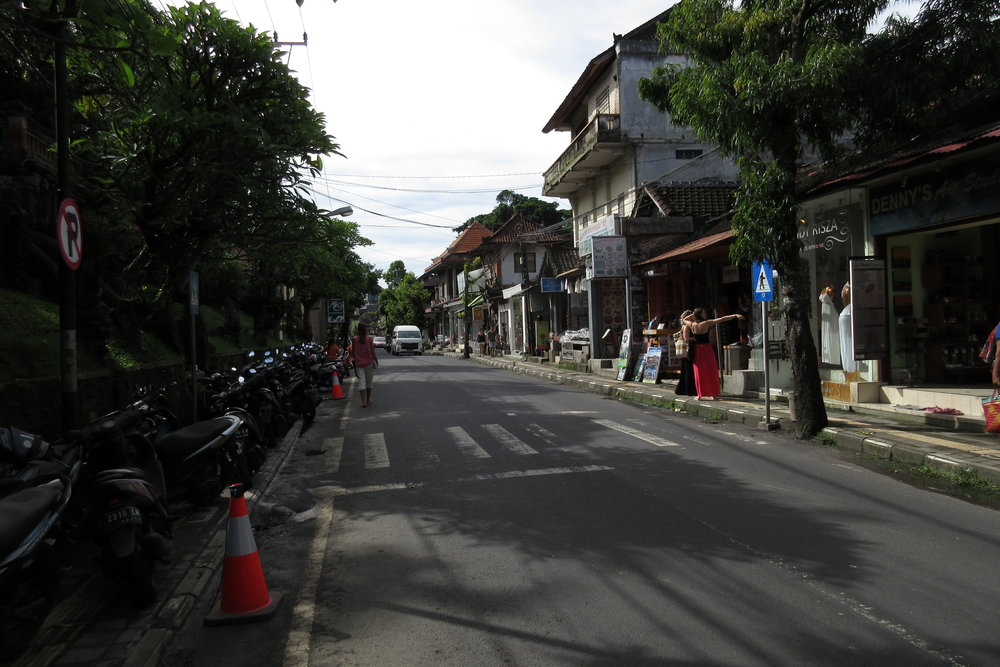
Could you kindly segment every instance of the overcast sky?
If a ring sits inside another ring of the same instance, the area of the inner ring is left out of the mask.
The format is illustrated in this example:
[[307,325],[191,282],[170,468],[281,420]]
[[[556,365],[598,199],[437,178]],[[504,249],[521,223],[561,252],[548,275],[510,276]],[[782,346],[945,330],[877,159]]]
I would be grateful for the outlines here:
[[[308,42],[285,46],[288,64],[312,94],[311,104],[326,116],[327,132],[335,137],[345,157],[327,157],[323,178],[315,182],[317,204],[331,210],[350,203],[356,211],[351,218],[374,244],[357,250],[363,259],[384,270],[397,259],[418,276],[456,237],[450,230],[474,215],[491,211],[500,190],[511,189],[527,196],[541,196],[542,174],[571,142],[568,133],[541,131],[591,59],[613,45],[613,33],[627,33],[672,5],[675,1],[627,0],[604,1],[578,0],[305,0],[301,8],[294,0],[219,0],[215,3],[227,17],[276,35],[279,42]],[[183,3],[173,0],[158,0],[160,5]],[[567,200],[552,200],[567,208]]]

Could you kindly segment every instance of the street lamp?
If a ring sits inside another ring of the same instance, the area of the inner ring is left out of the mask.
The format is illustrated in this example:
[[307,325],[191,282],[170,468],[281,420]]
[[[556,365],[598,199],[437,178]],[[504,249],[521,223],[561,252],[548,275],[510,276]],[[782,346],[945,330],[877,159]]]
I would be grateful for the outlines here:
[[347,217],[353,214],[353,208],[350,206],[345,206],[330,212],[330,216],[339,217]]

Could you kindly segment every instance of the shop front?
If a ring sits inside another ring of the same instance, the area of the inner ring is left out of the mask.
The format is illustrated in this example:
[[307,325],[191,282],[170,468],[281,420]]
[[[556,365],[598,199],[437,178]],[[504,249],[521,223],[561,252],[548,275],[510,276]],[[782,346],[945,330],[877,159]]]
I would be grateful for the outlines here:
[[890,382],[917,380],[946,385],[989,385],[989,368],[977,357],[981,345],[1000,317],[996,280],[1000,250],[1000,150],[986,150],[910,173],[900,174],[870,190],[871,231],[887,261],[890,316]]
[[[1000,317],[995,285],[1000,253],[1000,155],[997,130],[904,159],[892,165],[840,179],[854,185],[808,201],[803,205],[800,235],[804,255],[810,264],[815,305],[815,337],[826,396],[848,399],[847,386],[855,382],[881,382],[895,385],[986,386],[990,384],[989,369],[978,357],[979,348]],[[867,313],[867,335],[856,320]],[[882,322],[871,316],[883,308]],[[872,269],[852,275],[860,267]]]

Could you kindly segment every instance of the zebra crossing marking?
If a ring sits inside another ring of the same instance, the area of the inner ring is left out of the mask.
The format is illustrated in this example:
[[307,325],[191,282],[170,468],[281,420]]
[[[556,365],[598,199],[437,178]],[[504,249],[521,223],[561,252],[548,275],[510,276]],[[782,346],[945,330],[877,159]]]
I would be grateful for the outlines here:
[[338,436],[323,439],[321,449],[327,452],[327,470],[334,473],[339,471],[342,456],[344,441],[344,436]]
[[456,426],[454,427],[447,427],[444,429],[454,443],[464,455],[474,458],[491,458],[490,454],[485,450],[461,427]]
[[637,429],[610,420],[598,419],[593,420],[593,422],[610,429],[618,431],[660,447],[677,447],[682,446],[679,444],[654,435],[645,433]]
[[364,464],[366,469],[388,468],[390,464],[386,445],[383,433],[371,433],[364,435]]
[[512,453],[522,455],[529,455],[538,454],[538,451],[528,445],[507,430],[499,424],[486,424],[482,427],[501,444],[503,448]]

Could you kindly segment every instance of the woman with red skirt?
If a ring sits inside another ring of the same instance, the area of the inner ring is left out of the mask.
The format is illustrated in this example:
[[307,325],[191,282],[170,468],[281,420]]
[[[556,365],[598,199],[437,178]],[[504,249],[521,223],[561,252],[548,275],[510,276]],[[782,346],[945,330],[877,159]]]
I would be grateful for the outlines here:
[[721,385],[719,375],[719,368],[715,350],[710,341],[710,328],[720,323],[737,319],[743,319],[743,315],[735,314],[712,319],[708,319],[704,308],[696,308],[693,313],[683,320],[690,328],[692,339],[689,355],[693,368],[696,391],[698,400],[714,400],[721,392]]

